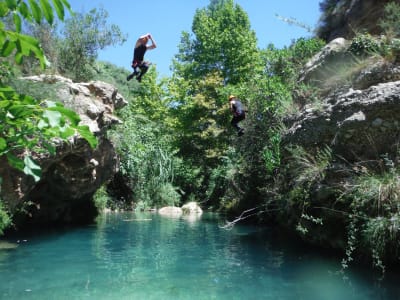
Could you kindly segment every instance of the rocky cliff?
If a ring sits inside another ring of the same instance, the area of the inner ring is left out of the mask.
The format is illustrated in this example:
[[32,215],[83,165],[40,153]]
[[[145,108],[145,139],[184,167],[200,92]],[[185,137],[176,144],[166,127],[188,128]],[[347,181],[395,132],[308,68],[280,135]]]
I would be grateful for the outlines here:
[[113,114],[115,110],[124,107],[127,103],[114,87],[104,82],[74,83],[70,80],[59,76],[42,76],[28,77],[23,80],[39,81],[51,85],[57,84],[57,92],[59,100],[67,107],[77,112],[80,116],[82,125],[88,125],[91,131],[96,135],[100,144],[93,150],[83,138],[76,136],[67,143],[62,142],[57,144],[55,156],[39,154],[34,157],[42,169],[42,176],[39,182],[35,183],[33,179],[8,166],[4,160],[0,162],[0,177],[3,179],[0,192],[3,199],[14,216],[14,223],[20,227],[29,225],[52,224],[56,223],[65,224],[73,224],[90,222],[97,213],[92,197],[96,190],[110,179],[117,172],[118,160],[114,147],[104,134],[110,126],[120,122]]
[[[384,154],[395,155],[400,136],[400,66],[394,61],[389,61],[382,57],[365,58],[361,63],[348,52],[350,42],[342,38],[337,38],[325,46],[305,67],[300,80],[316,87],[322,91],[321,103],[317,106],[311,104],[303,108],[299,114],[288,119],[289,129],[285,137],[286,143],[300,145],[306,148],[328,145],[339,155],[350,162],[361,160],[373,160]],[[347,68],[347,72],[343,72],[343,68]]]
[[[309,233],[306,239],[325,245],[330,245],[337,248],[345,248],[347,238],[346,234],[352,202],[344,201],[347,192],[351,191],[357,183],[357,178],[364,175],[382,174],[390,168],[389,163],[397,164],[400,139],[400,69],[397,60],[375,55],[366,56],[361,59],[353,59],[349,51],[350,42],[343,38],[339,38],[332,41],[305,66],[299,81],[313,86],[320,91],[318,102],[305,105],[297,114],[289,117],[285,120],[287,128],[282,140],[283,149],[282,160],[286,168],[282,177],[281,192],[286,195],[292,194],[301,180],[307,180],[308,196],[302,195],[296,199],[298,207],[288,212],[291,216],[288,223],[287,215],[283,222],[294,227],[302,214],[309,214],[314,218],[320,218],[325,223],[322,227],[307,219]],[[302,157],[295,157],[289,149],[294,147],[301,147],[306,155]],[[330,148],[330,155],[323,157],[324,163],[319,155],[320,150]],[[372,220],[376,215],[374,204],[369,204],[371,207],[369,216]],[[385,201],[397,201],[393,198]],[[390,214],[397,214],[394,209]]]

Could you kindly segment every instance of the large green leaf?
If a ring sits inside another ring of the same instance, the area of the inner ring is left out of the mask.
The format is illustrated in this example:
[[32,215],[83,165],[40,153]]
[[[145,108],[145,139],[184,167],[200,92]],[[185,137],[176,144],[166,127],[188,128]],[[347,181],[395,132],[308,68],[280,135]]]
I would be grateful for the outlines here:
[[0,108],[4,108],[9,106],[11,103],[11,101],[7,100],[0,100]]
[[18,13],[14,13],[13,16],[14,24],[17,32],[21,32],[22,21]]
[[60,0],[52,0],[54,8],[57,14],[58,18],[62,20],[64,17],[65,12],[64,11],[64,6]]
[[16,37],[16,45],[17,49],[16,58],[17,63],[21,63],[22,61],[23,56],[28,56],[33,52],[38,60],[39,60],[41,67],[44,68],[45,66],[45,57],[43,51],[40,46],[39,42],[34,38],[33,37],[21,34],[17,34]]
[[78,126],[78,128],[77,129],[80,135],[87,140],[91,147],[94,148],[97,146],[98,142],[96,138],[90,130],[88,126]]
[[4,57],[8,57],[13,51],[16,47],[15,43],[9,40],[6,40],[3,45],[0,51],[0,56]]
[[74,135],[76,131],[73,128],[69,127],[64,127],[66,128],[62,128],[59,133],[61,138],[66,139]]
[[24,163],[23,160],[22,160],[11,153],[8,152],[6,155],[7,155],[7,159],[10,165],[15,168],[21,171],[23,171],[24,167]]
[[8,110],[13,116],[15,118],[20,118],[24,119],[24,118],[33,114],[35,107],[26,105],[17,104],[9,107]]
[[30,5],[33,17],[36,22],[36,23],[40,24],[41,22],[42,17],[42,13],[39,6],[36,1],[37,0],[29,0],[29,5]]
[[40,0],[40,5],[42,9],[43,14],[46,20],[49,24],[52,24],[54,20],[54,17],[53,10],[48,0]]
[[65,7],[67,7],[68,10],[71,11],[71,7],[68,1],[66,0],[60,0]]
[[27,56],[29,55],[31,51],[35,53],[39,50],[40,50],[40,45],[38,40],[30,36],[22,34],[17,34],[16,37],[18,50],[24,55]]
[[79,124],[80,120],[80,119],[79,115],[75,112],[62,106],[54,106],[56,107],[51,107],[47,108],[47,110],[60,112],[63,116],[67,118],[71,123],[71,125],[76,126]]
[[15,0],[7,0],[5,1],[7,5],[10,10],[15,10],[17,7],[17,1]]
[[4,94],[6,98],[3,97],[3,99],[10,99],[12,94],[15,94],[15,92],[13,88],[8,86],[0,86],[0,97],[4,96]]
[[45,110],[43,114],[44,117],[48,119],[48,122],[51,127],[56,127],[61,125],[61,120],[62,116],[60,112],[56,111]]
[[9,12],[10,11],[7,5],[5,4],[7,3],[1,2],[0,3],[0,17],[5,17]]
[[41,119],[41,121],[40,119],[37,126],[39,127],[37,128],[41,130],[48,127],[49,125],[45,120]]
[[35,182],[39,181],[42,173],[41,170],[40,166],[36,164],[30,156],[25,156],[24,161],[24,165],[25,165],[23,170],[26,175],[30,175],[34,177]]
[[30,14],[28,5],[24,2],[21,2],[18,8],[19,13],[23,16],[22,17],[29,21],[30,19],[31,21],[31,16]]

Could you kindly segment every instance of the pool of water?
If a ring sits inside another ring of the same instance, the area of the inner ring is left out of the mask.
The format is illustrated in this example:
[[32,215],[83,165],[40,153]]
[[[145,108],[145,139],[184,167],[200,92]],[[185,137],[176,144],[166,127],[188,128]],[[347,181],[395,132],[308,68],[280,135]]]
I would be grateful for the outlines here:
[[0,250],[0,299],[215,299],[333,299],[400,299],[400,289],[395,282],[377,284],[363,272],[348,273],[346,281],[337,272],[341,264],[338,259],[320,255],[290,241],[284,241],[267,228],[261,229],[256,227],[239,225],[230,230],[222,229],[214,216],[206,214],[199,220],[161,217],[150,213],[121,213],[104,215],[92,226],[15,237],[3,244]]

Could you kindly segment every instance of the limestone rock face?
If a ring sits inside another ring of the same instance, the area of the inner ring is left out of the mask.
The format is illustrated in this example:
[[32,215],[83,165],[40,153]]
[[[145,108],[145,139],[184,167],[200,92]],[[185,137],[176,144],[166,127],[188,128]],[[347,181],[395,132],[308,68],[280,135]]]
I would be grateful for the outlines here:
[[78,136],[73,137],[69,143],[59,142],[56,147],[56,155],[37,155],[35,159],[42,169],[42,176],[40,181],[35,183],[33,179],[12,168],[10,168],[4,159],[0,161],[0,176],[3,180],[0,191],[0,196],[7,205],[11,212],[15,214],[14,221],[17,227],[23,227],[29,225],[37,225],[53,223],[68,224],[84,223],[92,221],[97,213],[92,200],[92,196],[100,186],[109,181],[118,170],[118,158],[113,145],[104,134],[111,125],[121,123],[113,114],[114,110],[123,107],[127,103],[114,87],[103,82],[75,83],[68,79],[58,76],[43,76],[28,77],[24,79],[60,85],[57,90],[59,100],[68,108],[77,112],[80,116],[82,125],[88,125],[92,132],[97,136],[99,143],[95,150],[84,139]]
[[[293,167],[287,167],[283,172],[279,189],[286,194],[296,183],[298,172],[295,165],[302,158],[294,156],[288,149],[300,146],[314,161],[309,160],[309,170],[314,166],[320,151],[328,147],[332,156],[321,180],[310,179],[309,195],[314,207],[330,208],[348,204],[338,202],[340,188],[354,186],[356,179],[367,171],[379,173],[382,169],[382,159],[386,157],[388,162],[397,160],[400,137],[400,75],[398,61],[387,61],[378,57],[367,57],[361,66],[346,58],[346,42],[342,39],[336,39],[329,44],[306,65],[300,80],[317,87],[324,92],[319,95],[318,104],[304,104],[298,113],[285,119],[286,130],[282,138],[281,165],[290,166],[293,162]],[[329,210],[317,209],[312,213],[324,220],[324,231],[317,226],[311,228],[308,237],[315,236],[315,242],[338,248],[344,248],[346,244],[345,236],[346,224],[343,215],[333,213]],[[294,210],[288,218],[287,214],[282,222],[292,226],[301,212]],[[348,77],[343,81],[343,74],[339,74],[339,64],[347,64]],[[333,79],[333,76],[342,77],[342,81]]]
[[376,159],[379,154],[394,154],[397,148],[400,125],[400,69],[396,61],[390,62],[382,58],[373,56],[364,60],[361,66],[348,51],[349,42],[342,38],[337,38],[329,43],[305,65],[299,79],[300,82],[313,85],[323,91],[320,106],[304,105],[299,114],[286,118],[287,132],[283,139],[285,144],[297,145],[307,149],[316,149],[326,145],[332,148],[334,154],[351,161]]
[[323,109],[306,109],[300,114],[291,120],[290,126],[284,138],[285,143],[299,145],[307,149],[315,148],[319,146],[328,145],[333,149],[334,153],[350,161],[376,159],[377,155],[387,153],[395,154],[398,147],[400,128],[400,81],[382,83],[372,86],[364,90],[355,90],[351,89],[331,95],[324,100]]

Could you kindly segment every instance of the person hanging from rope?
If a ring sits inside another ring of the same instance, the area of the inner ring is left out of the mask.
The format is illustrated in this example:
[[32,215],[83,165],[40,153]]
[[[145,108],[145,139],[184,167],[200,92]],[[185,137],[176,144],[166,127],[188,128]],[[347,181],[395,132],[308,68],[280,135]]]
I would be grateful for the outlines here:
[[243,135],[244,131],[245,130],[241,127],[240,127],[238,123],[243,120],[245,119],[245,111],[241,102],[236,96],[230,94],[229,99],[229,103],[230,109],[233,115],[233,117],[231,121],[231,125],[237,130],[238,136],[239,136]]
[[[147,50],[151,50],[156,48],[156,44],[152,37],[151,33],[147,33],[147,34],[140,36],[136,42],[134,50],[133,59],[132,63],[133,73],[127,76],[127,81],[131,80],[132,78],[136,76],[137,82],[141,82],[142,77],[147,71],[151,63],[144,61],[144,56]],[[146,45],[150,39],[151,43],[150,45]]]

